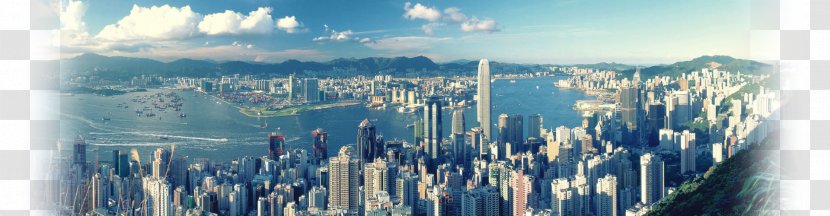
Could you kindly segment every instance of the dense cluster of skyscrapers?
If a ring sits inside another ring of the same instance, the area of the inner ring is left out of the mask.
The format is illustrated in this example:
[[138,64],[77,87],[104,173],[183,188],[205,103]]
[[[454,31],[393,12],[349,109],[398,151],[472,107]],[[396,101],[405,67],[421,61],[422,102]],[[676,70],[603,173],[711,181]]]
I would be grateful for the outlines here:
[[[495,130],[491,130],[490,81],[489,61],[482,59],[479,64],[476,102],[478,127],[467,128],[463,110],[452,110],[451,135],[443,134],[442,110],[452,99],[435,94],[425,97],[414,125],[414,143],[384,139],[379,132],[383,130],[367,119],[357,124],[356,143],[343,145],[329,155],[328,133],[321,129],[311,131],[312,147],[286,150],[285,136],[276,132],[268,135],[267,154],[261,157],[243,157],[230,162],[190,159],[176,153],[174,148],[158,148],[146,162],[135,151],[128,153],[115,150],[110,161],[87,161],[85,141],[80,136],[73,146],[72,162],[60,185],[62,210],[67,214],[104,215],[456,215],[597,215],[602,216],[641,215],[673,190],[666,178],[674,171],[683,174],[683,179],[694,178],[703,166],[714,165],[765,138],[768,128],[766,118],[774,112],[778,96],[762,88],[757,94],[747,92],[732,97],[743,86],[752,84],[745,75],[706,69],[677,77],[655,77],[642,82],[638,71],[631,79],[616,80],[614,71],[602,71],[574,74],[565,84],[586,90],[615,89],[614,110],[594,113],[579,125],[545,128],[542,115],[499,114]],[[726,105],[728,100],[731,110],[719,111],[717,107]],[[705,130],[696,129],[690,124],[702,124]],[[710,156],[712,163],[698,158]],[[708,140],[700,140],[703,132]]]

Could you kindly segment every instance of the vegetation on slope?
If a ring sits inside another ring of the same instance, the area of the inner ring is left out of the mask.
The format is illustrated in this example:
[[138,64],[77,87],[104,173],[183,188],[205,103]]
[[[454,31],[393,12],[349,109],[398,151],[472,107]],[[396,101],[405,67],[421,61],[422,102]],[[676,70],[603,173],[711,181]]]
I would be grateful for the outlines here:
[[763,144],[754,146],[726,160],[716,168],[712,168],[702,176],[681,185],[671,194],[663,199],[646,215],[769,215],[773,209],[777,209],[777,192],[773,173],[780,167],[767,149],[774,149],[777,144],[768,142],[778,140],[777,135],[773,134]]

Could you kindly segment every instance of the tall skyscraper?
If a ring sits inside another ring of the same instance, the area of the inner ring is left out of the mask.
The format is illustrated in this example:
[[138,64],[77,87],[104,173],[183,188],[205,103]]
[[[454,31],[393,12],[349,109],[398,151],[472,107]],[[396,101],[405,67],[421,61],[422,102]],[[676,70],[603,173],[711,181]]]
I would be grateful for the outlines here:
[[528,117],[528,138],[533,137],[540,138],[541,140],[541,131],[543,127],[543,119],[541,114],[533,114],[529,116]]
[[453,111],[452,122],[452,134],[461,134],[465,133],[466,128],[465,127],[465,119],[463,109],[457,109]]
[[153,156],[152,169],[152,176],[156,178],[162,179],[166,179],[169,174],[168,172],[171,154],[169,151],[163,148],[157,148],[154,152]]
[[640,184],[641,192],[641,202],[647,205],[650,205],[657,202],[665,195],[664,182],[664,163],[660,157],[651,153],[645,153],[640,159],[641,167]]
[[285,153],[284,147],[285,143],[285,136],[281,133],[278,131],[274,131],[276,132],[273,132],[268,135],[269,141],[268,153],[270,159],[272,160],[276,160],[280,157],[279,156]]
[[112,153],[112,165],[115,171],[115,174],[121,177],[126,177],[129,173],[129,164],[126,153],[123,153],[119,150],[113,150]]
[[596,189],[596,216],[617,216],[617,181],[615,175],[607,174],[606,176],[597,180]]
[[287,98],[290,100],[292,100],[298,97],[298,93],[299,93],[296,88],[298,85],[296,76],[294,74],[290,74],[292,75],[289,75],[287,86],[285,86],[286,89],[288,93]]
[[330,179],[328,187],[330,191],[329,196],[329,210],[345,210],[357,213],[358,211],[359,199],[359,159],[355,157],[353,148],[350,146],[342,146],[338,153],[338,156],[330,158],[329,165]]
[[311,132],[313,140],[313,143],[312,148],[317,162],[318,162],[327,158],[328,158],[327,145],[328,133],[321,128],[319,128]]
[[443,136],[442,133],[442,107],[440,99],[436,96],[430,96],[425,103],[423,112],[424,118],[424,141],[426,144],[424,149],[430,160],[437,159],[441,156],[441,145]]
[[[523,117],[518,114],[513,114],[509,115],[505,114],[500,114],[498,120],[499,140],[499,150],[500,154],[498,158],[503,159],[511,155],[526,150],[522,147],[524,146],[523,131]],[[507,147],[509,142],[509,150]],[[500,153],[504,152],[504,154]]]
[[638,123],[639,115],[639,90],[636,84],[634,83],[623,82],[620,91],[619,100],[621,116],[621,122],[623,129],[622,133],[623,135],[623,143],[636,146],[639,145],[637,133],[639,122]]
[[81,135],[78,135],[73,145],[73,164],[74,164],[79,167],[81,171],[85,173],[86,171],[86,143],[84,139]]
[[421,145],[424,140],[424,133],[425,135],[424,128],[424,122],[422,118],[415,118],[413,125],[414,129],[414,143],[417,145]]
[[312,78],[305,78],[303,81],[303,89],[302,87],[304,97],[307,102],[318,102],[320,101],[319,92],[319,86],[318,79]]
[[367,119],[365,119],[359,124],[358,129],[357,143],[358,151],[360,156],[361,164],[365,161],[372,161],[376,158],[381,156],[384,152],[382,149],[382,144],[378,143],[378,140],[376,134],[376,128],[374,124]]
[[684,173],[695,172],[696,168],[696,154],[695,133],[691,132],[688,130],[684,130],[681,135],[680,140],[681,169],[681,173],[686,174]]
[[490,105],[491,95],[490,91],[491,77],[489,67],[489,61],[486,59],[481,59],[479,63],[478,70],[478,82],[477,91],[478,95],[477,110],[477,119],[482,129],[485,136],[489,139],[493,139],[491,132],[491,103]]

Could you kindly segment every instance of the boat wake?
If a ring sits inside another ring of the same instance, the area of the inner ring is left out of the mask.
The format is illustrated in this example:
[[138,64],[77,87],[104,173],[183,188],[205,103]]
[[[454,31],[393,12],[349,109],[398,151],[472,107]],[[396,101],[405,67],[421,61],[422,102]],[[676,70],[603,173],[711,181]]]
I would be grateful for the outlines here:
[[226,138],[217,138],[197,137],[185,136],[171,135],[151,133],[141,132],[111,132],[105,133],[91,132],[88,134],[95,135],[108,135],[127,134],[143,136],[156,137],[162,138],[162,137],[179,139],[196,140],[204,141],[219,142],[226,142],[229,140]]

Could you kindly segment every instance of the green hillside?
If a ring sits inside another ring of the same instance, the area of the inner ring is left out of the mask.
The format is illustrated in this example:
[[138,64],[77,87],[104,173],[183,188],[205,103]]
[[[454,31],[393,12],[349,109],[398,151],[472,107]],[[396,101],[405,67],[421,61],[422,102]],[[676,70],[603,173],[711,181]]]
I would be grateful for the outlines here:
[[[662,215],[769,215],[773,209],[777,209],[777,190],[773,174],[778,168],[778,164],[765,149],[774,149],[775,142],[771,144],[766,142],[761,145],[756,145],[726,160],[716,168],[711,168],[704,176],[685,183],[680,186],[671,194],[662,199],[647,215],[651,216]],[[772,135],[766,140],[778,140],[777,135]]]
[[[703,56],[687,61],[678,62],[668,65],[660,65],[643,68],[641,68],[641,77],[643,80],[652,78],[656,76],[667,76],[676,77],[683,73],[689,74],[693,71],[698,71],[703,68],[709,68],[713,65],[719,65],[717,68],[722,71],[739,72],[746,74],[755,74],[768,73],[772,72],[773,67],[770,65],[755,61],[750,60],[738,59],[728,56]],[[636,69],[630,69],[622,72],[624,77],[631,79]]]

